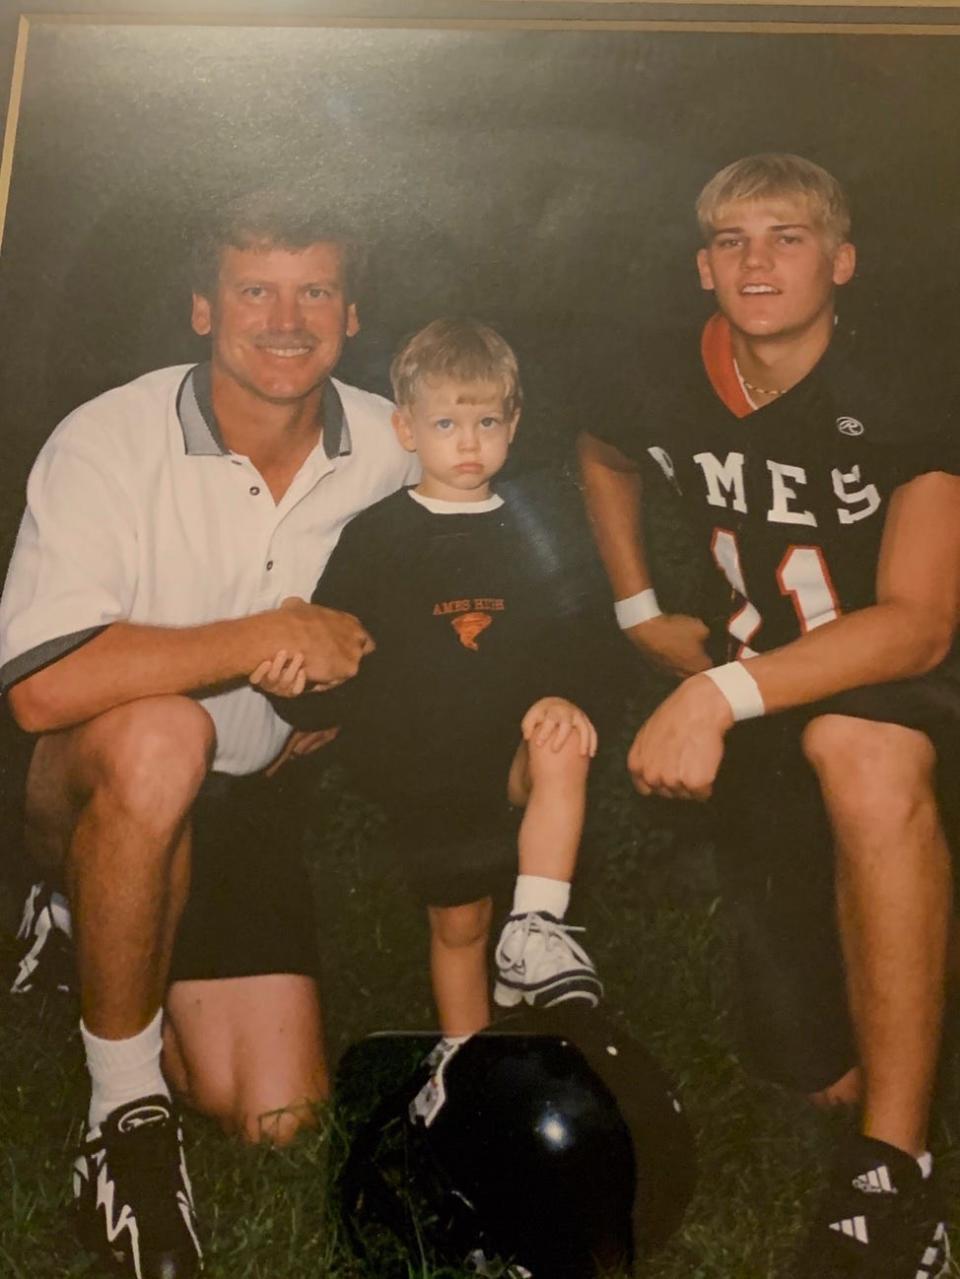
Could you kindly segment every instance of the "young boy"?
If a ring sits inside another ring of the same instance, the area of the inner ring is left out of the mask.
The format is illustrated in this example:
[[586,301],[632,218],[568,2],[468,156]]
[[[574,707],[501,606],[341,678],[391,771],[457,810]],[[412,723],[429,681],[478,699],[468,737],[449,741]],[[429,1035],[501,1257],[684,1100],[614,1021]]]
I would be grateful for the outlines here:
[[442,1029],[449,1036],[469,1035],[489,1022],[486,961],[493,883],[513,859],[514,815],[524,809],[518,832],[519,866],[512,909],[496,950],[496,1003],[546,1006],[574,998],[595,1004],[603,990],[590,960],[563,923],[583,825],[588,769],[598,741],[592,722],[568,697],[578,666],[575,627],[563,621],[545,559],[519,530],[515,513],[490,487],[507,458],[520,415],[521,391],[515,354],[497,332],[472,320],[437,320],[409,340],[393,361],[391,374],[397,406],[393,421],[400,442],[422,464],[422,481],[367,510],[346,528],[313,595],[313,602],[358,615],[377,642],[357,677],[335,691],[306,691],[301,656],[281,652],[254,672],[250,681],[277,698],[278,711],[300,728],[341,725],[338,746],[353,774],[389,814],[401,864],[430,917],[432,983]]

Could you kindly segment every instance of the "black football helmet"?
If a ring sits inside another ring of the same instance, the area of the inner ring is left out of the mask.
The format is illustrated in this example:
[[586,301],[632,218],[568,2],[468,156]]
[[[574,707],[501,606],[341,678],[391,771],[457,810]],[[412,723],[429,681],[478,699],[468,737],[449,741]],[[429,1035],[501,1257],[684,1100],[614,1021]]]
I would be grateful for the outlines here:
[[[354,1251],[371,1263],[378,1275],[407,1275],[410,1255],[431,1265],[506,1279],[588,1279],[626,1270],[665,1241],[679,1224],[694,1188],[695,1166],[692,1137],[681,1107],[659,1067],[642,1047],[596,1009],[563,1007],[510,1017],[460,1043],[441,1041],[400,1088],[388,1093],[353,1138],[339,1184],[343,1220]],[[344,1058],[337,1084],[397,1047],[404,1036],[371,1036]],[[393,1238],[395,1268],[384,1258],[384,1236]]]

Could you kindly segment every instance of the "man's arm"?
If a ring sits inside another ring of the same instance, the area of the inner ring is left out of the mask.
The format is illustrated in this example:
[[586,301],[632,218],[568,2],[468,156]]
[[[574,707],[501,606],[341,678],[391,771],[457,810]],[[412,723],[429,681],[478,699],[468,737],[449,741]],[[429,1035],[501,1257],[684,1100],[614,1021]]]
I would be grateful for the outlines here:
[[[823,625],[779,649],[752,658],[744,665],[756,682],[767,714],[816,701],[848,689],[922,675],[935,667],[947,656],[960,615],[960,477],[932,472],[910,481],[893,494],[887,516],[877,572],[877,603]],[[641,727],[627,760],[636,787],[642,792],[701,799],[709,795],[723,752],[723,740],[734,719],[728,702],[707,676],[697,675],[685,681]]]
[[[642,483],[638,464],[615,447],[587,433],[582,433],[577,442],[586,504],[598,549],[616,600],[628,599],[653,586],[645,551],[642,514]],[[704,646],[709,630],[700,619],[681,614],[661,614],[626,629],[624,633],[633,645],[654,664],[680,678],[706,669],[711,663]]]
[[83,722],[114,707],[143,697],[193,692],[216,687],[247,677],[260,662],[274,656],[279,649],[302,653],[308,679],[315,684],[332,685],[355,675],[363,655],[373,647],[370,638],[355,617],[291,598],[280,608],[242,618],[183,628],[114,623],[86,643],[14,684],[7,693],[11,709],[20,726],[31,732],[50,732]]

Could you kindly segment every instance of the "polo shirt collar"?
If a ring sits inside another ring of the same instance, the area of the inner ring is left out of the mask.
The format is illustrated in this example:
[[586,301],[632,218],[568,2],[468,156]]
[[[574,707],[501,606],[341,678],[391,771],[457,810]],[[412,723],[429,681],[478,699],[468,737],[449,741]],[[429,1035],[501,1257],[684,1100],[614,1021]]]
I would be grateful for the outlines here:
[[[189,370],[181,384],[177,397],[177,411],[183,437],[186,454],[192,456],[216,456],[229,454],[215,416],[212,401],[210,363],[204,362]],[[352,450],[351,436],[339,393],[331,378],[324,383],[321,407],[323,448],[328,459],[349,455]]]

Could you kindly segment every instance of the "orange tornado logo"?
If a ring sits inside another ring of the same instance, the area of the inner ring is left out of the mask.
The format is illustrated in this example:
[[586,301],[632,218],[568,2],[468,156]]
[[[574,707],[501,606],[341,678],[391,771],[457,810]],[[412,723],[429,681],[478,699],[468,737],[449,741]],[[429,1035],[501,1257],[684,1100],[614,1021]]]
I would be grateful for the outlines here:
[[451,624],[463,645],[474,651],[479,651],[477,639],[481,633],[489,627],[492,621],[491,614],[476,611],[461,614],[451,619]]

